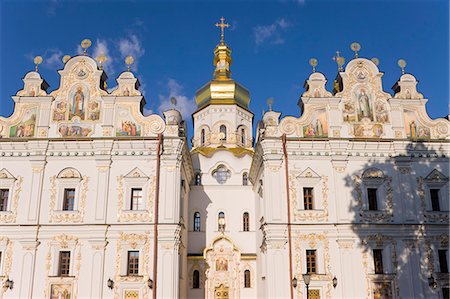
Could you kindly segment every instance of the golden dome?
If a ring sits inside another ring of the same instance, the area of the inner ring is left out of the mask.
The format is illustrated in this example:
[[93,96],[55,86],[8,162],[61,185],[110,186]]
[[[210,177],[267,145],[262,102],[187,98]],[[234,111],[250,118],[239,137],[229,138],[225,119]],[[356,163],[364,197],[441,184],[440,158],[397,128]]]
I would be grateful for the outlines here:
[[216,68],[214,72],[214,79],[206,84],[196,92],[196,103],[199,110],[211,104],[226,105],[237,105],[245,109],[249,110],[250,95],[247,89],[232,79],[231,76],[230,66],[232,62],[231,53],[231,49],[227,46],[223,40],[222,40],[220,44],[215,47],[214,54],[214,65]]

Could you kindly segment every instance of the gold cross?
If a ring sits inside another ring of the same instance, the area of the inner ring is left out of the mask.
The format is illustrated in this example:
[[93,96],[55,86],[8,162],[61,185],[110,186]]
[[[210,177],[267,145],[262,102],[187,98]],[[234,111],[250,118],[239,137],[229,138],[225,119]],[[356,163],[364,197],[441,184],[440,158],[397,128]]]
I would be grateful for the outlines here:
[[221,20],[221,23],[216,23],[215,25],[216,27],[220,27],[221,31],[221,43],[224,43],[224,29],[228,27],[230,27],[230,25],[226,23],[224,23],[225,19],[223,16],[220,20]]

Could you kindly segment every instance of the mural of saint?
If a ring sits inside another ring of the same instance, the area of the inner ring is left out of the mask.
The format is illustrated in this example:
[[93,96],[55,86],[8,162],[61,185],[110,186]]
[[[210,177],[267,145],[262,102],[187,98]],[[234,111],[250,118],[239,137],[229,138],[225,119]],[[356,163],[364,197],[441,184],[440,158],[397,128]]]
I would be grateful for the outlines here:
[[116,121],[116,136],[141,136],[141,126],[133,119],[129,110],[127,109],[120,109],[118,118]]
[[84,107],[84,98],[85,100],[84,94],[82,90],[81,86],[78,86],[76,91],[73,97],[73,102],[72,106],[71,111],[73,115],[82,116]]
[[92,132],[92,128],[88,126],[76,122],[73,124],[65,124],[61,125],[58,129],[58,131],[62,137],[87,137]]
[[71,299],[71,285],[67,284],[56,284],[51,286],[51,290],[50,299]]
[[366,93],[365,89],[361,89],[361,92],[358,97],[359,111],[359,119],[367,118],[371,119],[372,117],[371,109],[368,95]]
[[416,112],[412,111],[405,111],[404,113],[405,125],[406,135],[410,138],[415,140],[422,139],[429,139],[430,137],[430,128],[427,127],[421,124],[417,117]]
[[228,261],[224,258],[220,258],[216,260],[216,271],[228,271]]

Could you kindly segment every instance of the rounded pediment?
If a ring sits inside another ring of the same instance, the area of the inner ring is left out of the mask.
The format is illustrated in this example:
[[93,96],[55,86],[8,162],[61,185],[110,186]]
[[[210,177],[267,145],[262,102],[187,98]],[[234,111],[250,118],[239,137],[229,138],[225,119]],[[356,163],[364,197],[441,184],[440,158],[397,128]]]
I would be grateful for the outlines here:
[[[97,70],[97,63],[94,59],[89,56],[85,55],[79,55],[77,56],[72,57],[65,63],[64,67],[64,71],[69,71],[77,67],[80,63],[88,66],[92,69],[90,71]],[[77,74],[82,77],[83,73],[82,71],[81,73]]]
[[124,72],[123,72],[119,75],[118,79],[135,79],[135,77],[133,73],[126,71]]
[[318,72],[316,72],[312,73],[309,77],[309,80],[314,81],[325,81],[326,79],[326,78],[322,73]]
[[25,75],[24,80],[38,80],[42,79],[42,78],[39,73],[34,71],[31,71],[29,72]]
[[365,170],[362,176],[363,179],[377,179],[384,178],[384,174],[380,169],[374,168],[370,168],[366,170]]
[[400,77],[400,82],[416,82],[416,78],[413,75],[409,74],[405,74]]
[[376,75],[380,72],[376,64],[372,61],[368,59],[364,58],[355,58],[349,62],[345,68],[345,72],[347,73],[351,73],[355,71],[355,69],[359,69],[363,67],[370,71],[372,75]]

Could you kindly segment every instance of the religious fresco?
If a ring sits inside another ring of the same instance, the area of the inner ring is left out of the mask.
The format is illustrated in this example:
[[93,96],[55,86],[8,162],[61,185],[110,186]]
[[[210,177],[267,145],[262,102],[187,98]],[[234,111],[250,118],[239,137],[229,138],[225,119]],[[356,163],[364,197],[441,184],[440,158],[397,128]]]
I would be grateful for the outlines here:
[[355,137],[360,138],[380,138],[383,133],[383,126],[380,124],[376,124],[364,123],[362,124],[357,124],[353,125],[353,132]]
[[116,136],[141,136],[141,126],[138,124],[136,122],[132,117],[130,112],[129,109],[119,108],[118,112],[118,116],[116,124]]
[[66,120],[67,103],[62,101],[56,103],[55,108],[53,111],[53,121],[62,121]]
[[58,131],[62,138],[63,137],[88,137],[92,131],[92,127],[88,125],[79,123],[77,119],[73,124],[62,124],[58,127]]
[[69,115],[69,120],[70,120],[77,116],[81,119],[85,119],[86,105],[89,97],[89,93],[86,87],[85,87],[81,85],[77,85],[72,88],[68,95],[68,100],[70,104]]
[[228,271],[228,260],[222,257],[216,260],[216,271]]
[[72,297],[72,286],[69,284],[53,284],[51,287],[50,299],[71,299]]
[[327,137],[328,135],[328,123],[325,109],[321,109],[314,112],[312,119],[310,124],[306,126],[303,126],[303,133],[305,137]]
[[33,137],[34,135],[35,128],[36,122],[36,109],[29,109],[31,110],[27,110],[21,119],[22,119],[19,123],[15,125],[10,127],[10,137]]
[[407,137],[415,140],[420,139],[429,139],[430,137],[430,129],[422,125],[419,121],[415,112],[413,111],[404,111],[404,116],[406,133]]

